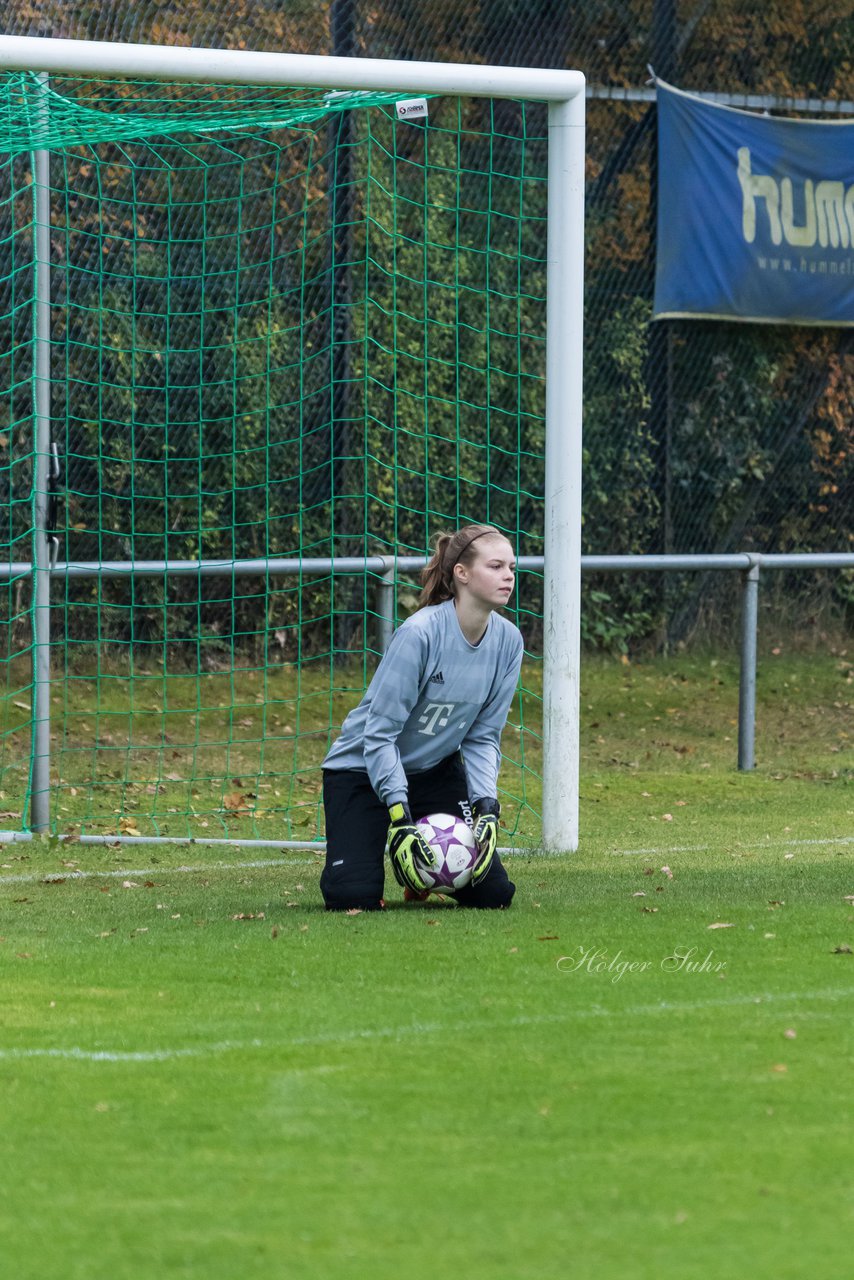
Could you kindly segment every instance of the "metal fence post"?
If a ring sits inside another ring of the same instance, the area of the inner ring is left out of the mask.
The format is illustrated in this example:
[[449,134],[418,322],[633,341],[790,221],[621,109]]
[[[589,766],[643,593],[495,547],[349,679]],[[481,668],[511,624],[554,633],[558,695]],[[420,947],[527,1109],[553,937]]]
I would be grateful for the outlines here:
[[394,559],[383,557],[383,561],[386,566],[379,578],[376,591],[376,603],[378,622],[378,640],[381,653],[385,653],[391,640],[395,622],[394,596],[396,572]]
[[758,597],[761,556],[748,555],[749,567],[742,575],[742,619],[738,738],[738,769],[745,771],[753,769],[755,765],[755,733]]

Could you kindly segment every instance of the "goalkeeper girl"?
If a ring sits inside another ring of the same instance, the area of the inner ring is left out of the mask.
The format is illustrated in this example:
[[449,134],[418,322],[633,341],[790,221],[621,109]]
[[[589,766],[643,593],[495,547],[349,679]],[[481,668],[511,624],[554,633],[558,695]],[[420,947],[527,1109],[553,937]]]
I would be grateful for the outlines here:
[[378,909],[383,906],[385,849],[407,900],[427,896],[421,866],[432,866],[436,858],[414,821],[435,811],[459,815],[472,825],[478,851],[471,882],[455,894],[457,902],[468,907],[507,908],[516,890],[496,852],[499,812],[497,789],[501,734],[517,684],[524,644],[519,630],[497,611],[508,603],[516,581],[513,549],[503,534],[489,525],[471,525],[438,537],[433,555],[422,574],[423,587],[417,611],[397,629],[360,704],[350,712],[323,764],[327,851],[320,885],[328,910]]

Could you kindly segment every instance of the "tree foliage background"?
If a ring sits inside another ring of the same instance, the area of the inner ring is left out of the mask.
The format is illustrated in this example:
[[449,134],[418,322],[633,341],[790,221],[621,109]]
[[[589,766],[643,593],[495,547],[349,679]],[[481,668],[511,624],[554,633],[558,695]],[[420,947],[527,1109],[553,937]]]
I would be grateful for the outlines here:
[[[650,320],[654,260],[655,104],[594,97],[588,103],[584,550],[592,553],[852,550],[854,544],[854,331]],[[684,89],[760,93],[844,101],[851,98],[854,32],[849,0],[456,0],[157,0],[116,0],[68,5],[62,0],[19,0],[6,22],[8,34],[580,68],[594,89],[644,87],[652,63],[657,73]],[[340,410],[324,359],[323,304],[318,305],[317,357],[305,353],[300,387],[293,362],[280,361],[279,404],[305,396],[318,425],[303,436],[299,502],[259,518],[270,470],[293,464],[252,445],[264,407],[241,405],[241,447],[236,449],[229,391],[208,381],[192,349],[198,340],[197,273],[189,260],[182,265],[180,233],[168,266],[182,301],[184,368],[171,377],[183,390],[166,411],[163,381],[150,377],[150,419],[171,413],[172,433],[160,485],[128,522],[131,448],[146,450],[145,431],[131,443],[113,390],[122,383],[121,354],[105,357],[100,401],[75,424],[70,441],[67,534],[78,528],[73,557],[287,554],[297,543],[310,553],[425,550],[429,521],[390,513],[425,507],[425,494],[413,478],[396,488],[381,464],[371,477],[371,501],[332,528],[327,511],[341,489],[359,487],[351,466],[358,415]],[[590,641],[624,647],[664,638],[671,642],[719,619],[733,583],[639,577],[586,579],[585,630]],[[535,505],[539,475],[512,462],[537,426],[522,405],[522,436],[496,439],[490,458],[490,490],[481,494],[485,514],[521,534],[520,551],[538,551]],[[180,590],[168,602],[161,583],[103,587],[115,631],[162,639],[165,607],[182,608]],[[187,635],[256,635],[273,617],[250,587],[201,611],[187,598]],[[854,590],[850,574],[790,578],[780,584],[790,616],[852,618]],[[331,606],[328,590],[303,583],[285,615],[300,623]],[[306,268],[320,281],[331,253],[320,229],[308,239]],[[512,113],[499,121],[504,164],[512,169],[519,128]],[[366,343],[356,324],[338,381],[363,375],[357,353]],[[86,546],[86,502],[102,491],[98,547]],[[222,276],[222,341],[235,305],[234,280]],[[322,145],[357,150],[344,116]],[[73,186],[83,220],[90,176],[76,159]],[[320,219],[327,165],[321,164],[307,207]],[[349,595],[333,601],[339,614],[360,617],[365,604]],[[183,485],[180,458],[203,456],[205,467]],[[118,200],[127,177],[118,161],[106,171]],[[374,316],[376,367],[384,360],[383,316]],[[465,385],[452,379],[436,396],[465,398]],[[11,307],[3,344],[14,347],[15,312]],[[222,166],[209,180],[226,184],[234,177]],[[179,197],[186,217],[195,197],[190,189]],[[93,279],[80,260],[78,288]],[[519,419],[519,401],[498,409]],[[208,421],[206,441],[188,439]],[[278,179],[260,157],[270,188]],[[88,344],[78,332],[74,360]],[[84,440],[94,430],[101,436],[97,448]],[[102,535],[116,525],[115,547]],[[238,359],[252,363],[251,342]],[[8,429],[0,447],[14,447]],[[475,489],[465,507],[478,507]]]

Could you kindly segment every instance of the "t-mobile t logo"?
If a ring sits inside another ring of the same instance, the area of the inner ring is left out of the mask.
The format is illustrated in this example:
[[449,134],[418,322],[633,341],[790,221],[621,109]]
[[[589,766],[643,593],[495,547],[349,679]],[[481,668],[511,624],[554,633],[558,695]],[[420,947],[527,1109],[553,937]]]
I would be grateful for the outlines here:
[[419,718],[419,724],[425,726],[417,731],[430,736],[435,736],[437,730],[446,726],[455,708],[455,704],[439,703],[441,704],[429,703]]

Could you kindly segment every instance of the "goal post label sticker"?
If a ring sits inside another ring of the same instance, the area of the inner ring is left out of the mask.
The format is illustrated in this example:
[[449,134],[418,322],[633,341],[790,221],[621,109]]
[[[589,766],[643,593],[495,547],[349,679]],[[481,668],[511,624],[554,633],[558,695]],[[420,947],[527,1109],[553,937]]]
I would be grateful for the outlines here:
[[395,108],[397,119],[403,121],[426,119],[428,115],[428,103],[426,98],[419,97],[402,100],[395,103]]

